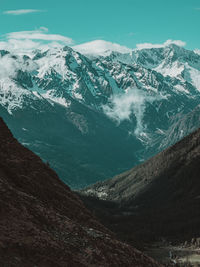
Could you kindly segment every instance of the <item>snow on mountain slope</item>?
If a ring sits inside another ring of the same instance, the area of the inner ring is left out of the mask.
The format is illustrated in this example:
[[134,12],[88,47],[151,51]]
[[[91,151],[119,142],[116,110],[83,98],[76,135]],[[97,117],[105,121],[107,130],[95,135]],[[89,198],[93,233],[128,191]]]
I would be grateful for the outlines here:
[[[83,173],[84,168],[85,177],[95,177],[81,184],[105,178],[114,174],[114,169],[118,172],[136,164],[171,144],[168,131],[182,116],[186,116],[199,104],[200,96],[200,55],[191,51],[186,50],[173,44],[165,47],[129,51],[112,48],[107,42],[103,48],[110,49],[109,53],[95,57],[87,57],[69,47],[53,48],[46,51],[34,51],[32,57],[15,54],[4,50],[0,51],[0,112],[14,132],[18,137],[22,136],[21,141],[28,144],[31,149],[42,156],[45,160],[52,159],[56,153],[55,168],[63,179],[66,174],[66,162],[60,163],[65,154],[64,147],[71,147],[67,158],[70,162],[77,157],[77,163]],[[75,182],[66,181],[74,186],[81,177],[79,173],[73,174]],[[52,139],[48,136],[48,130],[52,132],[50,120],[54,123],[55,127]],[[59,144],[59,156],[56,150],[58,146],[59,132],[62,128],[63,138]],[[34,127],[31,132],[23,132],[22,128],[30,128],[31,120]],[[117,159],[111,160],[113,151],[121,155]],[[37,130],[40,124],[48,128],[45,132]],[[130,146],[133,150],[127,156],[126,149]],[[107,157],[106,162],[102,159],[106,152]],[[177,139],[186,134],[177,134]],[[194,122],[193,130],[199,124]],[[50,147],[52,148],[52,153],[47,153]],[[99,151],[99,154],[94,154],[94,151]],[[34,121],[36,116],[39,122]],[[101,50],[95,50],[101,54]],[[124,150],[120,152],[122,145]],[[70,153],[74,156],[70,159]],[[79,169],[73,166],[73,170]],[[76,147],[75,143],[81,145]],[[14,123],[18,120],[18,125]],[[91,44],[95,47],[95,43]],[[15,125],[12,129],[11,125]]]
[[154,70],[159,73],[160,73],[164,76],[168,76],[179,79],[181,81],[185,81],[189,82],[199,90],[199,82],[198,78],[200,69],[200,55],[194,51],[187,50],[182,47],[180,47],[175,44],[171,44],[165,47],[155,48],[149,48],[133,50],[131,53],[124,54],[112,52],[111,56],[114,61],[119,61],[126,64],[139,64],[145,68]]
[[[12,89],[13,94],[16,93],[15,98],[19,99],[19,95],[27,94],[45,98],[62,104],[67,107],[70,103],[70,98],[73,98],[99,110],[101,105],[107,103],[112,95],[124,94],[130,88],[138,88],[149,92],[150,94],[162,92],[164,94],[170,93],[168,88],[179,93],[187,92],[192,95],[195,89],[199,90],[200,84],[199,77],[200,65],[199,61],[200,56],[190,51],[188,55],[186,50],[182,48],[177,48],[174,44],[164,48],[138,50],[128,54],[113,53],[109,56],[93,59],[89,59],[79,53],[68,47],[60,48],[54,48],[42,53],[38,52],[32,59],[27,56],[13,55],[9,53],[3,54],[0,59],[0,66],[3,65],[0,72],[1,90],[5,104],[5,92],[8,92],[11,87],[21,88],[16,90]],[[176,53],[181,54],[179,58]],[[158,76],[160,72],[163,76]],[[17,102],[22,103],[22,99]]]

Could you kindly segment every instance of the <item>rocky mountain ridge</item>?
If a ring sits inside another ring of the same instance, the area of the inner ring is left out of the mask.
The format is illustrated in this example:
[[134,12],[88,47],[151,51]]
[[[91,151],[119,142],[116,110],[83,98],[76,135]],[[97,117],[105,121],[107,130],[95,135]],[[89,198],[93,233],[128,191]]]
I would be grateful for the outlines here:
[[[174,45],[170,45],[163,48],[141,49],[125,54],[114,52],[109,55],[90,58],[83,55],[68,47],[50,49],[46,51],[35,51],[32,57],[25,55],[16,55],[8,51],[1,51],[0,62],[1,69],[0,76],[0,114],[5,120],[19,141],[50,163],[63,180],[75,188],[84,186],[109,177],[126,170],[164,149],[181,138],[199,126],[199,120],[193,120],[193,125],[185,126],[180,121],[196,109],[199,103],[200,96],[198,79],[199,75],[200,56],[194,52]],[[178,131],[173,138],[169,138],[169,132],[176,129]],[[179,124],[183,125],[181,129],[175,126]],[[112,160],[113,150],[116,157]],[[71,168],[65,167],[71,165]]]

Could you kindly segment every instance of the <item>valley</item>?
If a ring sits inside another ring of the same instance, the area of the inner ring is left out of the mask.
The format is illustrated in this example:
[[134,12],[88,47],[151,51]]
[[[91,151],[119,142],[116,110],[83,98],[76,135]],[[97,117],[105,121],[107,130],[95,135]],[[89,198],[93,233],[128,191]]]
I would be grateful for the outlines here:
[[99,182],[78,192],[86,206],[97,216],[102,223],[112,231],[117,234],[118,238],[134,246],[143,251],[148,251],[149,255],[157,260],[163,257],[162,264],[169,260],[169,252],[171,251],[178,256],[180,263],[187,260],[193,264],[193,260],[198,262],[199,256],[199,246],[198,242],[200,234],[199,229],[200,217],[199,186],[200,146],[200,131],[199,129],[181,140],[177,143],[153,157],[144,163],[137,166],[127,172],[123,173],[103,182]]
[[[39,210],[45,210],[45,214],[34,217],[34,239],[36,243],[39,224],[35,221],[41,220],[43,224],[42,244],[46,242],[62,258],[60,250],[77,248],[79,240],[81,245],[78,249],[78,259],[74,255],[73,264],[85,266],[88,259],[97,264],[101,258],[108,267],[109,255],[102,257],[108,247],[119,250],[116,266],[122,263],[126,266],[131,266],[137,253],[141,266],[172,266],[176,264],[183,266],[199,264],[199,247],[192,243],[184,244],[200,237],[199,225],[200,221],[199,210],[200,206],[199,197],[200,125],[200,86],[197,78],[200,71],[200,54],[172,44],[160,48],[138,49],[124,54],[114,51],[99,55],[85,55],[70,47],[53,48],[43,51],[34,51],[30,54],[17,54],[4,50],[0,50],[0,64],[7,64],[4,72],[0,77],[0,115],[18,140],[13,141],[9,130],[5,130],[10,138],[8,145],[16,142],[17,150],[9,154],[6,149],[6,159],[2,153],[2,162],[8,164],[2,170],[3,184],[6,184],[6,177],[14,179],[13,172],[7,170],[14,154],[21,150],[19,143],[26,147],[22,149],[37,163],[32,171],[36,176],[29,177],[29,173],[17,175],[22,192],[35,198],[35,193],[24,179],[27,178],[32,186],[47,194],[47,198],[40,201],[50,201],[49,194],[67,205],[68,200],[72,201],[71,207],[77,210],[85,209],[86,217],[81,213],[80,218],[69,210],[61,209],[52,201],[54,211],[47,208],[19,197],[19,201],[25,209],[35,209],[35,204],[40,206]],[[44,177],[54,177],[46,193],[44,184],[41,189],[36,173],[37,168],[43,170]],[[52,219],[58,231],[65,232],[63,224],[67,224],[68,235],[63,238],[52,232],[46,232],[47,225],[53,229]],[[23,166],[17,155],[12,166]],[[156,260],[156,261],[136,252],[135,247]],[[20,235],[24,247],[28,250],[26,237]],[[12,199],[8,199],[14,213],[16,202]],[[23,220],[27,221],[27,234],[29,230],[29,220],[25,212]],[[18,243],[13,245],[15,253],[19,253]],[[45,244],[46,257],[51,257]],[[36,250],[35,255],[41,260],[40,252]],[[12,224],[8,231],[17,231]],[[74,218],[84,225],[71,222]],[[101,238],[109,239],[107,243],[101,242]],[[23,224],[18,217],[16,224]],[[126,261],[127,255],[131,255],[130,261]],[[69,222],[65,216],[72,216]],[[9,256],[3,260],[9,263]],[[7,129],[2,120],[3,130]],[[55,170],[62,182],[56,177]],[[69,189],[65,184],[69,185],[74,192]],[[101,246],[96,250],[99,241]],[[14,259],[10,264],[16,264]],[[69,255],[65,255],[65,262]],[[93,221],[87,224],[86,220]]]

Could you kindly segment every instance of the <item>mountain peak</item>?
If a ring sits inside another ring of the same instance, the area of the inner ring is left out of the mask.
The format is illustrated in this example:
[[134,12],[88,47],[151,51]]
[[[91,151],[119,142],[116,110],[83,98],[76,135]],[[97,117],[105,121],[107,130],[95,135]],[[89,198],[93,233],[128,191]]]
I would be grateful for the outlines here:
[[10,52],[6,50],[0,50],[0,54],[3,58],[4,55],[10,54]]

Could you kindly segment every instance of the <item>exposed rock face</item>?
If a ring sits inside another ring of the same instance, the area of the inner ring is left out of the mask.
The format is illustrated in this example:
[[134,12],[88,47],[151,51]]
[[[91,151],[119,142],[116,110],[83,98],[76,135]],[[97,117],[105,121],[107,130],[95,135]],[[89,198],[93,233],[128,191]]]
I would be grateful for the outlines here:
[[[163,237],[180,240],[189,239],[192,237],[199,237],[200,233],[199,229],[200,219],[200,132],[199,129],[174,145],[142,164],[129,171],[124,173],[104,182],[98,183],[82,191],[88,196],[97,198],[95,202],[86,197],[85,202],[91,209],[95,209],[102,219],[105,224],[125,239],[134,240],[154,240]],[[129,229],[133,229],[131,235]]]
[[110,232],[99,223],[84,206],[80,199],[60,180],[54,171],[37,156],[16,141],[2,119],[0,119],[0,225],[0,266],[40,267],[75,266],[134,266],[160,266],[156,262],[131,247],[116,240]]
[[[44,161],[48,160],[51,166],[65,183],[74,189],[81,188],[121,173],[146,160],[178,141],[183,137],[200,127],[200,121],[195,115],[194,109],[199,113],[197,109],[200,102],[200,55],[173,44],[162,48],[141,49],[124,54],[114,52],[91,58],[86,57],[69,47],[59,48],[52,48],[46,51],[33,51],[29,54],[0,50],[0,66],[8,66],[0,77],[0,114],[17,139],[25,146],[41,157]],[[191,115],[193,120],[187,120]]]

